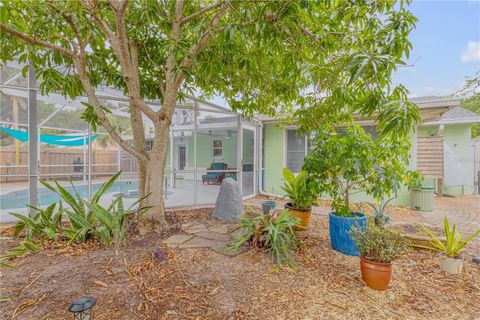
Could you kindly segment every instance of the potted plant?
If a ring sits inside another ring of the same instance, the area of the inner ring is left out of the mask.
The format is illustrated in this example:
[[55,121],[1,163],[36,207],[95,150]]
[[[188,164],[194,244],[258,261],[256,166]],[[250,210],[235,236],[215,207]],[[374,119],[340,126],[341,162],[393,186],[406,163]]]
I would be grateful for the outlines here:
[[389,202],[396,198],[393,197],[387,200],[386,199],[382,197],[382,198],[380,202],[377,206],[371,203],[367,203],[372,207],[373,211],[373,217],[374,221],[377,226],[382,227],[386,225],[389,222],[390,218],[385,212],[387,206]]
[[426,245],[416,244],[413,246],[439,251],[443,253],[445,257],[439,262],[440,269],[449,274],[455,275],[460,274],[463,268],[463,259],[460,255],[460,253],[468,243],[480,234],[480,230],[479,230],[464,240],[462,240],[462,233],[456,233],[456,225],[454,224],[451,230],[449,224],[447,217],[445,217],[444,222],[445,242],[428,228],[423,225],[421,232],[425,235],[430,238],[430,243]]
[[283,169],[284,184],[283,189],[290,200],[290,202],[285,205],[285,207],[290,215],[300,220],[300,224],[294,228],[298,231],[305,230],[308,226],[310,222],[312,205],[316,205],[317,195],[315,186],[307,174],[307,172],[302,170],[296,177],[292,171],[287,168]]
[[391,282],[393,270],[392,265],[392,261],[399,258],[406,248],[406,244],[402,236],[398,233],[392,230],[382,227],[376,225],[373,219],[369,219],[366,229],[353,228],[349,233],[354,240],[358,249],[360,257],[360,268],[363,281],[372,289],[382,291],[386,290]]
[[382,139],[374,140],[370,134],[366,134],[362,128],[354,125],[346,128],[339,132],[332,130],[318,131],[313,141],[313,149],[305,159],[303,168],[316,185],[316,189],[329,196],[332,200],[332,211],[329,216],[329,230],[332,249],[348,255],[359,255],[354,241],[350,237],[348,233],[353,227],[359,229],[366,228],[367,218],[363,212],[353,212],[350,208],[350,198],[352,194],[362,192],[378,200],[389,196],[403,184],[415,184],[418,176],[415,172],[408,170],[408,141],[395,139]]

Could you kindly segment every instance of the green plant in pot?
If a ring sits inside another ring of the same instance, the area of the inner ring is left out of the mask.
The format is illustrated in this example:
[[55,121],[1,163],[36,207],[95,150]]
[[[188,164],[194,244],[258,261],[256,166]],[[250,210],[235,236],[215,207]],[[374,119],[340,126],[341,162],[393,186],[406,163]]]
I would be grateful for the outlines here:
[[384,227],[377,226],[373,218],[370,218],[365,229],[354,227],[349,233],[354,240],[358,249],[360,258],[360,266],[362,278],[369,287],[376,290],[383,291],[387,289],[391,281],[393,272],[392,261],[398,259],[406,249],[406,242],[399,233]]
[[354,242],[348,233],[353,227],[361,229],[366,227],[367,221],[366,214],[359,212],[353,212],[350,208],[351,195],[362,192],[378,200],[389,196],[403,184],[408,186],[418,178],[418,174],[408,169],[408,152],[410,145],[407,139],[397,139],[387,136],[375,139],[358,126],[353,125],[340,131],[334,129],[319,131],[313,141],[313,149],[305,159],[303,169],[308,172],[308,176],[317,184],[316,189],[329,196],[332,200],[332,211],[329,216],[329,229],[332,248],[347,255],[358,255],[358,251]]
[[285,206],[289,214],[296,218],[300,221],[299,225],[295,227],[295,230],[300,231],[305,230],[308,226],[310,222],[312,205],[316,205],[317,197],[318,195],[315,183],[310,179],[306,171],[301,171],[296,177],[293,172],[287,168],[283,169],[284,184],[282,188],[286,193],[290,201]]
[[480,234],[480,230],[477,231],[470,236],[463,240],[462,234],[456,232],[456,227],[455,223],[451,229],[447,217],[445,217],[444,222],[445,241],[436,235],[433,231],[426,227],[422,226],[421,232],[430,239],[430,243],[427,245],[416,244],[413,246],[417,247],[429,249],[442,252],[444,254],[444,258],[439,262],[440,269],[449,274],[460,274],[463,268],[463,259],[460,255],[461,252],[468,243]]

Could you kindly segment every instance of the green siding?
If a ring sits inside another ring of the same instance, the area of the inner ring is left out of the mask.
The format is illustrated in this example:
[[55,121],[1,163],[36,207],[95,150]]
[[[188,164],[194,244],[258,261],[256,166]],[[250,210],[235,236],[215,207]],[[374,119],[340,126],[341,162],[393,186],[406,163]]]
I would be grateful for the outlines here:
[[[445,125],[443,132],[441,132],[444,138],[446,144],[452,151],[462,166],[468,178],[468,180],[463,188],[463,194],[472,194],[474,190],[473,182],[474,170],[474,165],[473,161],[474,157],[474,152],[473,143],[471,139],[471,125],[467,124],[458,124],[456,125]],[[419,136],[430,136],[438,132],[440,128],[437,124],[434,126],[428,126],[420,128],[419,132]],[[462,195],[462,186],[458,186],[446,187],[444,184],[443,191],[444,194],[457,195]],[[434,185],[435,183],[434,179],[425,179],[424,183]]]
[[281,187],[283,184],[282,173],[284,158],[284,129],[275,124],[264,124],[264,161],[265,165],[264,174],[264,192],[280,195],[284,195]]

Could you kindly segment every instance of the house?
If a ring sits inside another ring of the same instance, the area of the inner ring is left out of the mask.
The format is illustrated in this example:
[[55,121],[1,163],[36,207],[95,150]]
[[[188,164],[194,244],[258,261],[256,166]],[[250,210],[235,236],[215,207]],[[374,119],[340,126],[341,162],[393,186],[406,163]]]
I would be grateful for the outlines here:
[[[217,196],[219,184],[224,177],[235,178],[241,185],[244,198],[260,194],[284,196],[281,188],[283,184],[282,171],[285,166],[295,172],[300,171],[305,157],[312,146],[310,137],[298,135],[297,125],[284,126],[279,118],[261,117],[248,121],[226,109],[213,112],[208,109],[184,105],[176,109],[173,119],[166,168],[166,187],[172,192],[168,199],[174,205],[186,203],[213,203]],[[480,116],[461,108],[459,98],[422,97],[412,99],[419,107],[423,123],[411,135],[412,148],[410,154],[411,168],[419,170],[425,177],[424,184],[435,186],[436,192],[455,195],[474,193],[474,155],[473,142],[470,137],[472,123],[480,123]],[[406,205],[410,204],[409,190],[405,188],[398,191],[394,203]],[[375,136],[375,124],[373,120],[358,119],[357,123]],[[352,196],[352,201],[362,201],[371,200],[366,195],[359,193]],[[147,140],[153,139],[147,135]],[[215,168],[211,169],[213,163]]]
[[[420,171],[425,177],[424,183],[434,185],[436,192],[455,195],[474,193],[474,153],[473,142],[470,136],[472,123],[480,123],[480,116],[460,107],[460,100],[455,98],[427,97],[410,99],[419,106],[422,123],[412,135],[412,148],[410,153],[411,167]],[[304,158],[308,153],[311,147],[310,137],[297,135],[297,126],[280,126],[280,120],[272,118],[262,118],[263,131],[262,165],[260,169],[262,176],[260,180],[261,190],[267,194],[284,196],[281,187],[283,185],[282,168],[287,167],[296,173],[301,169]],[[403,189],[397,193],[396,204],[410,205],[409,190]],[[371,121],[365,121],[359,120],[358,122],[367,132],[375,133],[375,123]],[[353,196],[351,200],[358,201],[372,200],[365,195],[360,193]]]

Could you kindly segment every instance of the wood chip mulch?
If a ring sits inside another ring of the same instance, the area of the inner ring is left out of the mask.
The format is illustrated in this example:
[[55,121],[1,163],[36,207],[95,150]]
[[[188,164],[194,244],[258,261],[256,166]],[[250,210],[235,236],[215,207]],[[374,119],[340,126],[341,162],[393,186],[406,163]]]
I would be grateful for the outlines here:
[[[0,319],[65,319],[70,317],[67,308],[72,301],[82,295],[92,295],[98,299],[94,309],[95,319],[474,319],[480,317],[480,266],[471,262],[471,253],[478,252],[480,241],[476,241],[464,252],[465,262],[464,272],[459,276],[447,276],[438,267],[440,256],[434,252],[422,250],[411,251],[394,264],[394,277],[389,290],[385,292],[376,292],[365,286],[361,279],[358,258],[341,255],[330,248],[327,217],[314,216],[309,230],[300,235],[307,246],[298,251],[298,269],[283,268],[277,271],[266,252],[247,252],[235,257],[228,257],[206,249],[186,249],[170,250],[163,256],[155,252],[167,235],[153,233],[144,237],[132,236],[127,247],[118,256],[94,242],[68,247],[61,244],[47,244],[45,249],[36,254],[17,259],[12,262],[19,270],[0,269]],[[208,220],[212,209],[175,211],[172,215],[181,223]],[[2,240],[0,246],[1,253],[9,244]]]

